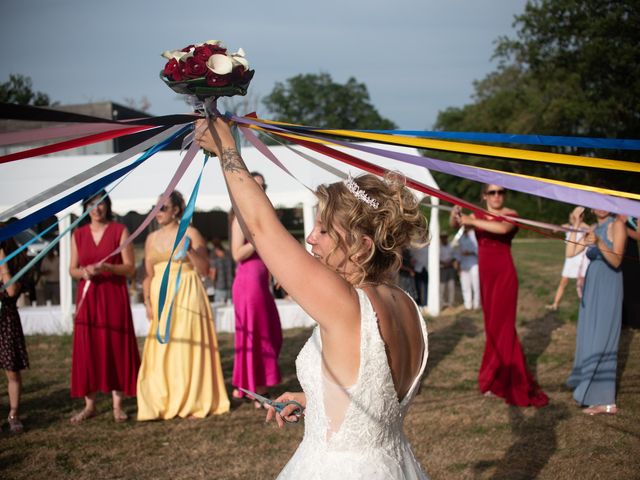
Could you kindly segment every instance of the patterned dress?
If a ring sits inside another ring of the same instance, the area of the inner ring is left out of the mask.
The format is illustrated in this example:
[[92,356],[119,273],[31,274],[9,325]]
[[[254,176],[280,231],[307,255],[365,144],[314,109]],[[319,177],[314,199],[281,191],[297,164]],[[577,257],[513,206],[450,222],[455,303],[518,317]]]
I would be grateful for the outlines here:
[[20,318],[16,304],[18,297],[10,297],[6,291],[0,291],[0,368],[10,371],[18,371],[28,368],[29,364],[26,346]]

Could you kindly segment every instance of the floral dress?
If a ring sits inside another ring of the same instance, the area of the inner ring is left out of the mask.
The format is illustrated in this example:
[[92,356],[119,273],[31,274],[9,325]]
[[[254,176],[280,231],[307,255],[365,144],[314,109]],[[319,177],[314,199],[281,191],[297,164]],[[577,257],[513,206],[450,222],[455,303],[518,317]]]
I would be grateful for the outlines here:
[[28,368],[29,364],[25,340],[19,315],[16,303],[18,296],[12,297],[5,291],[0,291],[0,367],[5,370],[12,371],[18,371]]

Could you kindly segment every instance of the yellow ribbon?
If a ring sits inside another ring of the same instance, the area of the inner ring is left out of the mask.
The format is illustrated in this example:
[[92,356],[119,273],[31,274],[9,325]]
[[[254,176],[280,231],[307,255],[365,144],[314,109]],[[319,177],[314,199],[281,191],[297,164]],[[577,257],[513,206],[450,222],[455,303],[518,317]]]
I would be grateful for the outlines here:
[[[621,171],[640,172],[640,163],[591,157],[585,157],[563,154],[473,144],[411,137],[396,135],[354,131],[337,129],[333,130],[321,129],[313,129],[309,133],[320,133],[349,138],[359,139],[411,147],[493,157],[506,158],[584,167],[590,167]],[[289,126],[297,125],[258,119],[257,120],[266,124]]]
[[[467,167],[491,172],[504,174],[533,180],[545,183],[554,184],[587,191],[627,198],[635,200],[640,200],[640,194],[614,190],[605,188],[595,187],[569,182],[528,175],[485,168],[476,166],[466,165]],[[290,133],[276,132],[280,136],[293,138],[315,143],[341,146],[328,139],[322,139],[304,136]],[[270,131],[258,126],[252,125],[249,127],[268,132]],[[264,123],[279,123],[270,121]]]

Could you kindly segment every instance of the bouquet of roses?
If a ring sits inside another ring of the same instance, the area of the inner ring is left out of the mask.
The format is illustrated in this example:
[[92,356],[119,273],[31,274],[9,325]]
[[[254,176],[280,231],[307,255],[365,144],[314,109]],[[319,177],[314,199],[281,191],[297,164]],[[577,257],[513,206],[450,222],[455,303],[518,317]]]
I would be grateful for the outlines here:
[[228,53],[227,49],[218,40],[211,40],[200,44],[190,45],[180,50],[166,51],[161,55],[169,60],[160,74],[161,79],[174,91],[181,94],[195,95],[201,100],[211,97],[245,95],[250,82],[255,72],[249,69],[249,65],[242,48],[234,53]]

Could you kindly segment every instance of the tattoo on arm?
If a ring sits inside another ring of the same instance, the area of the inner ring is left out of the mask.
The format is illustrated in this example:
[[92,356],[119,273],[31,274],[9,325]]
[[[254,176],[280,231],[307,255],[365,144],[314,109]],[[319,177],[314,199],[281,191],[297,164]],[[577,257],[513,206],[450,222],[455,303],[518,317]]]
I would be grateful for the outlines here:
[[234,173],[237,173],[243,171],[248,171],[241,157],[238,153],[234,148],[224,148],[220,160],[223,171]]

